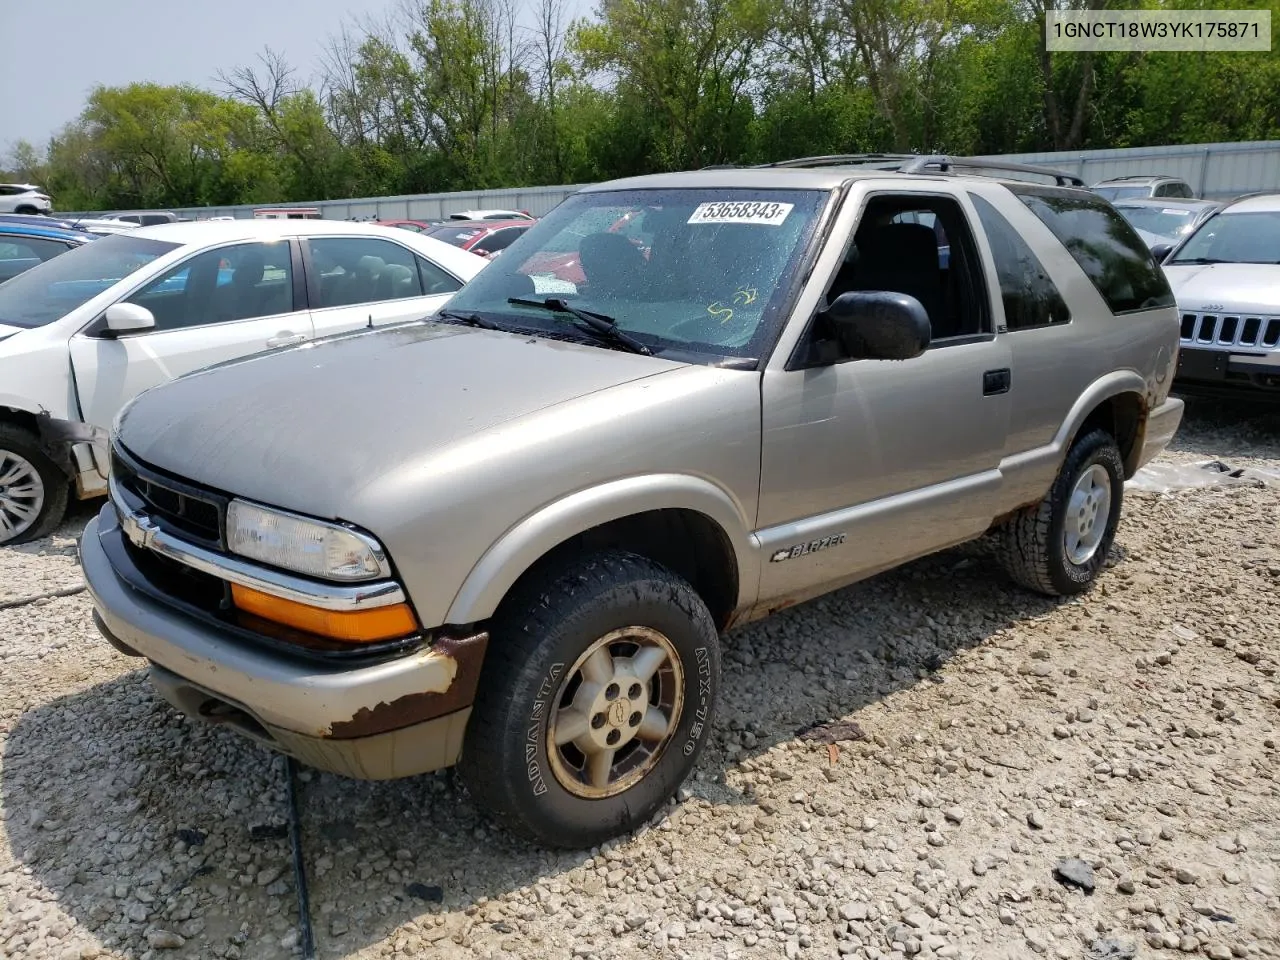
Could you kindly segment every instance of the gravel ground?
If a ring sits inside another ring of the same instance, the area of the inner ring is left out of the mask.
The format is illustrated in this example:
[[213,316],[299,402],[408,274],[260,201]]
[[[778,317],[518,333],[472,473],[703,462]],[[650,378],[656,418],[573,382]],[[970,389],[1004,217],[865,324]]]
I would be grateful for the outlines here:
[[[1111,568],[1088,597],[1056,604],[1010,588],[979,543],[935,557],[741,629],[727,638],[720,731],[680,798],[637,835],[592,852],[556,855],[520,844],[485,823],[450,774],[370,785],[303,771],[300,795],[315,929],[320,957],[966,957],[975,958],[1280,957],[1280,807],[1276,636],[1280,636],[1280,488],[1248,483],[1162,495],[1130,492]],[[76,593],[75,537],[91,510],[81,509],[52,539],[0,553],[0,958],[286,958],[300,953],[283,761],[232,735],[190,725],[151,693],[141,672],[96,636],[86,595]],[[1280,417],[1225,405],[1197,405],[1167,459],[1280,469]]]

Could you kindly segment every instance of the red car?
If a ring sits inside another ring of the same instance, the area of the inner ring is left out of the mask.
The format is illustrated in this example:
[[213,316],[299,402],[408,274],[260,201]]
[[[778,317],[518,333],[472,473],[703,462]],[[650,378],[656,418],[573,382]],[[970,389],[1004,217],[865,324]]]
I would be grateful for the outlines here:
[[[530,275],[541,274],[551,274],[560,280],[579,285],[586,279],[578,259],[577,246],[581,236],[567,235],[561,239],[563,253],[550,246],[540,251],[522,265],[522,272]],[[647,253],[647,239],[643,229],[644,208],[637,208],[601,225],[607,232],[621,234]]]
[[400,228],[419,233],[426,233],[447,222],[443,220],[420,220],[407,219],[403,220],[385,220],[375,221],[380,225]]
[[424,231],[422,235],[452,244],[480,256],[491,258],[517,239],[537,221],[531,220],[482,220],[467,221],[453,220]]

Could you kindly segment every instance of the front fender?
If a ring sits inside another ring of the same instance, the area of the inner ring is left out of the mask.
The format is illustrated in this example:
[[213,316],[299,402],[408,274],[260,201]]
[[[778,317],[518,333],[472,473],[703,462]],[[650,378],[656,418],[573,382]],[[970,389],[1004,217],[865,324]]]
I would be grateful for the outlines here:
[[518,578],[546,553],[574,536],[611,521],[649,511],[668,509],[692,510],[705,515],[721,528],[732,548],[739,571],[739,605],[754,602],[759,580],[758,554],[744,506],[723,489],[700,477],[678,474],[661,474],[624,478],[576,492],[537,510],[516,524],[487,550],[470,572],[452,601],[444,622],[456,624],[479,622],[489,618]]

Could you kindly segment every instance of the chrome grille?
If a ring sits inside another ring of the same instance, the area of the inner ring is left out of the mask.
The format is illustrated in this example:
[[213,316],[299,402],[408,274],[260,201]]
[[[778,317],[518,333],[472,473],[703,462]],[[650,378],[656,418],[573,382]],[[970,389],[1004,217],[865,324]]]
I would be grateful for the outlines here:
[[134,459],[116,443],[111,450],[111,474],[116,483],[137,498],[149,517],[163,529],[205,545],[218,548],[222,547],[222,524],[226,498],[162,474]]
[[1272,349],[1280,345],[1280,317],[1250,316],[1246,314],[1209,314],[1183,313],[1181,320],[1181,339],[1183,343],[1245,347],[1253,349]]

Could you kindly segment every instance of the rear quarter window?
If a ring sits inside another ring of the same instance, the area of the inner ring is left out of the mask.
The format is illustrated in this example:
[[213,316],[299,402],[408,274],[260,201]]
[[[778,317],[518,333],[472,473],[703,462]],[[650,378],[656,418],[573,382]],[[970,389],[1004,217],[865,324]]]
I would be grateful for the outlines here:
[[1043,222],[1077,262],[1114,314],[1128,313],[1174,305],[1174,298],[1166,278],[1137,232],[1110,204],[1100,198],[1071,190],[1047,187],[1010,185],[1009,189]]

